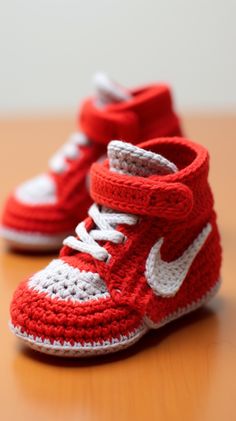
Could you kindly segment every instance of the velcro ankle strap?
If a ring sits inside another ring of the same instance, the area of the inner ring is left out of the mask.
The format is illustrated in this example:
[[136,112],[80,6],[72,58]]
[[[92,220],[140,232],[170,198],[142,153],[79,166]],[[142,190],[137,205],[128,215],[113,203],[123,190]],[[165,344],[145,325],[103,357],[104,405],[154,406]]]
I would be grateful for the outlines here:
[[115,104],[111,104],[102,109],[97,107],[94,102],[94,98],[90,98],[84,102],[79,117],[79,125],[81,130],[91,139],[99,143],[106,144],[112,139],[123,140],[127,142],[135,143],[143,139],[151,138],[155,133],[155,137],[160,137],[168,134],[170,135],[180,133],[180,129],[178,119],[173,111],[171,95],[169,87],[165,85],[154,85],[145,88],[132,91],[132,100]]
[[176,182],[171,183],[163,181],[157,181],[153,178],[134,177],[132,176],[114,173],[109,170],[107,160],[105,164],[94,163],[91,169],[91,180],[90,193],[94,201],[99,204],[120,211],[140,215],[154,216],[174,220],[180,220],[185,218],[191,212],[193,205],[193,195],[191,190],[184,184]]
[[106,144],[112,139],[124,139],[127,141],[136,141],[139,137],[140,128],[137,114],[130,110],[120,112],[110,111],[105,112],[101,109],[95,107],[92,100],[88,100],[84,102],[81,110],[79,122],[81,129],[88,137],[99,143]]

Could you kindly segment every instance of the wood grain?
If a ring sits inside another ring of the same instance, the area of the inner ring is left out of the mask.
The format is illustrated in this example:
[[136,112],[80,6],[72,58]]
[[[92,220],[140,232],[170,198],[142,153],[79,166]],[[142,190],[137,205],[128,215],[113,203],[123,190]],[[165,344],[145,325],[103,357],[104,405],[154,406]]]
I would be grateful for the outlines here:
[[[2,421],[42,421],[64,420],[103,421],[150,420],[173,421],[216,421],[236,419],[236,390],[235,386],[236,370],[236,219],[235,159],[236,153],[236,115],[202,115],[184,116],[185,130],[189,137],[200,142],[210,149],[211,157],[211,180],[215,195],[224,248],[223,283],[219,296],[207,307],[168,326],[149,334],[134,348],[117,355],[88,361],[62,360],[40,355],[22,348],[7,328],[9,304],[13,291],[21,279],[44,266],[53,256],[27,256],[7,252],[1,243],[0,256],[0,299],[1,325],[0,368],[0,416]],[[43,170],[49,156],[64,140],[73,127],[73,121],[70,117],[31,118],[0,119],[0,173],[1,205],[10,190],[19,182]]]

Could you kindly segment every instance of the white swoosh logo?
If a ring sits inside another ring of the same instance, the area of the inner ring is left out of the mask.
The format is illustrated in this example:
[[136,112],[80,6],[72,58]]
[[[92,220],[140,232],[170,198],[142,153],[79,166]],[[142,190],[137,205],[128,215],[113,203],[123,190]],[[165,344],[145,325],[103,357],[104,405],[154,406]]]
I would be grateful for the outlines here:
[[187,274],[194,260],[206,241],[212,229],[212,226],[209,222],[193,242],[177,260],[170,262],[166,262],[162,260],[160,250],[164,240],[162,237],[152,248],[146,262],[146,269],[145,274],[148,284],[153,290],[155,294],[165,297],[173,296],[177,293],[186,277]]

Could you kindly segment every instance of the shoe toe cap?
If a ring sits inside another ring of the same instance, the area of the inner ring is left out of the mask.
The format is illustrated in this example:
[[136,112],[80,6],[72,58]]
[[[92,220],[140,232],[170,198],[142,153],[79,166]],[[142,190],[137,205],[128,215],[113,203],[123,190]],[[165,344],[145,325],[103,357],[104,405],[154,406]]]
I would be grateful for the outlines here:
[[98,274],[85,273],[76,268],[71,267],[59,259],[50,263],[49,266],[21,284],[15,292],[11,306],[11,327],[14,333],[29,344],[34,345],[38,348],[44,348],[43,352],[54,349],[64,352],[65,350],[81,353],[86,349],[94,350],[100,348],[108,347],[112,344],[118,344],[126,338],[133,334],[140,325],[139,315],[134,311],[130,311],[124,306],[119,306],[114,303],[104,283]]
[[35,177],[21,184],[16,190],[14,194],[15,198],[21,203],[28,205],[40,205],[55,204],[57,201],[56,186],[55,182],[52,177],[48,174],[42,174]]

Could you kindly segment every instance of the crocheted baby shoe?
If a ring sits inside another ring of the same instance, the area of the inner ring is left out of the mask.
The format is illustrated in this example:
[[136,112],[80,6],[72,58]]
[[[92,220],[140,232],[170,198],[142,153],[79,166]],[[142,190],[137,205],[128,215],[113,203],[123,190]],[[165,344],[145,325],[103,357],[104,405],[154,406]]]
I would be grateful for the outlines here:
[[108,147],[108,161],[93,164],[91,174],[91,194],[95,202],[88,211],[89,217],[76,228],[76,237],[71,236],[66,238],[59,258],[21,284],[15,293],[11,306],[11,329],[21,339],[31,347],[42,352],[64,356],[84,356],[108,353],[120,350],[134,344],[150,329],[155,329],[205,304],[216,292],[219,286],[219,276],[221,261],[221,250],[212,195],[208,182],[208,153],[204,148],[183,138],[163,138],[142,143],[139,147],[113,140]]
[[92,163],[105,155],[107,143],[112,138],[125,139],[135,142],[154,137],[163,136],[182,135],[178,119],[173,110],[170,89],[163,85],[152,85],[132,90],[128,90],[112,82],[104,74],[99,74],[95,79],[96,95],[83,103],[79,116],[79,124],[80,132],[73,135],[67,144],[51,159],[48,172],[22,184],[16,189],[7,201],[3,216],[1,234],[11,247],[26,249],[48,250],[60,247],[65,236],[72,232],[78,222],[86,216],[88,208],[92,203],[89,195],[88,180],[87,176]]

